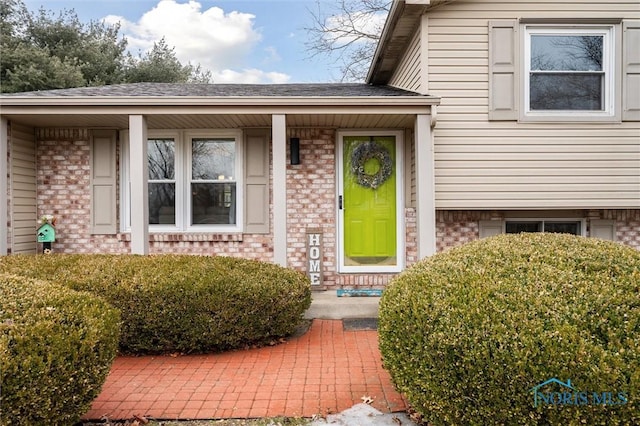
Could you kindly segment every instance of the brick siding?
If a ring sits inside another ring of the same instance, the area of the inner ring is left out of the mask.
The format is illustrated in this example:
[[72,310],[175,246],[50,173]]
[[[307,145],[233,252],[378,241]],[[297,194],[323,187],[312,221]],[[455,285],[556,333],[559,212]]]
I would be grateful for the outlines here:
[[[436,211],[437,250],[442,251],[475,240],[479,238],[479,220],[503,219],[510,216],[508,212],[500,211],[472,211]],[[640,209],[635,210],[583,210],[573,213],[571,217],[577,219],[586,219],[587,235],[589,235],[590,220],[596,219],[615,220],[616,241],[640,250]],[[537,212],[532,212],[531,217],[543,217]],[[554,216],[551,211],[548,216]]]
[[[287,256],[290,267],[304,272],[306,265],[306,233],[309,228],[321,229],[323,234],[323,288],[364,286],[375,288],[383,288],[394,274],[355,274],[341,275],[336,273],[336,223],[335,200],[336,193],[335,172],[335,131],[322,129],[290,129],[288,136],[300,138],[301,165],[287,165]],[[130,234],[90,235],[90,134],[85,130],[44,129],[38,131],[37,156],[37,193],[38,215],[51,214],[57,217],[57,240],[52,247],[56,253],[128,253],[130,248]],[[270,261],[273,256],[272,236],[259,234],[226,235],[204,233],[168,234],[152,234],[150,236],[150,253],[176,253],[206,255],[224,255]],[[407,208],[405,212],[407,241],[406,248],[407,263],[414,263],[417,258],[415,209]]]
[[[336,254],[337,232],[335,205],[336,190],[335,131],[326,129],[289,129],[287,136],[300,138],[301,165],[287,165],[287,256],[290,267],[304,272],[306,264],[306,247],[305,238],[308,228],[321,229],[323,234],[323,288],[383,288],[395,274],[337,274]],[[55,253],[129,253],[129,234],[90,235],[90,151],[89,132],[85,130],[40,129],[37,134],[37,193],[38,215],[52,214],[57,217],[57,240],[53,246]],[[271,235],[253,234],[228,234],[189,233],[185,234],[150,234],[150,253],[183,253],[203,255],[224,255],[270,261],[273,255],[273,243]],[[477,239],[479,234],[478,221],[504,218],[506,213],[499,211],[437,211],[436,216],[437,251],[441,251]],[[640,250],[640,210],[581,210],[582,217],[589,219],[608,219],[616,221],[617,240]],[[406,242],[405,250],[406,264],[410,266],[417,261],[417,232],[415,208],[409,207],[404,209]]]

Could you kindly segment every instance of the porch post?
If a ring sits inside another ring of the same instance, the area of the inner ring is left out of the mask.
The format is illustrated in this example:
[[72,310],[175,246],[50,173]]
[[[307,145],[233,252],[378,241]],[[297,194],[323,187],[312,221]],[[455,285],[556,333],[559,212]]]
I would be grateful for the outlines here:
[[6,118],[0,118],[0,164],[4,164],[5,167],[0,168],[4,172],[0,173],[0,255],[6,255],[8,252],[8,247],[7,243],[8,235],[7,221],[8,217],[8,197],[7,199],[8,181],[9,166],[8,159],[8,122]]
[[131,192],[131,254],[140,254],[145,255],[149,253],[148,230],[149,217],[148,204],[148,170],[147,147],[147,128],[146,117],[139,115],[131,115],[129,118],[130,168]]
[[286,116],[282,114],[274,114],[272,117],[272,135],[273,175],[273,183],[272,187],[273,195],[273,227],[274,263],[286,267],[287,263],[287,209],[286,186]]
[[418,240],[417,242],[419,259],[432,255],[436,252],[436,232],[435,209],[435,180],[434,149],[431,130],[431,116],[427,114],[419,114],[416,116],[415,129],[415,151],[416,173],[417,223]]

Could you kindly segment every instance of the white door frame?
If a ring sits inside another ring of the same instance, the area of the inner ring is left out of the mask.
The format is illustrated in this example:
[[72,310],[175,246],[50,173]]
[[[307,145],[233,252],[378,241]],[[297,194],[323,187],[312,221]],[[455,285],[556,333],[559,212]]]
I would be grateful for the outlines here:
[[[342,130],[337,132],[336,141],[336,179],[337,185],[336,190],[337,194],[335,207],[337,214],[337,238],[336,251],[338,272],[343,273],[395,273],[400,272],[404,269],[405,261],[405,242],[406,236],[404,206],[404,167],[403,163],[404,153],[404,130],[387,130],[373,129],[371,130]],[[349,266],[344,264],[344,210],[339,206],[344,196],[344,172],[343,168],[344,160],[344,145],[343,140],[344,136],[395,136],[396,154],[395,168],[396,178],[396,239],[397,261],[396,265]]]

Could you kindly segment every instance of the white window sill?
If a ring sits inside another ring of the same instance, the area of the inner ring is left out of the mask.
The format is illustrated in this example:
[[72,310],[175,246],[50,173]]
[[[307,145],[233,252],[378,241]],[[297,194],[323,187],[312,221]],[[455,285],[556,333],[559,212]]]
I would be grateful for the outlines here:
[[[243,234],[239,232],[235,233],[193,232],[181,233],[183,232],[165,232],[161,233],[157,232],[149,232],[149,242],[243,242]],[[118,241],[131,242],[131,234],[128,232],[117,233]]]
[[597,124],[602,123],[622,123],[619,117],[610,115],[596,114],[591,115],[587,114],[569,114],[557,113],[555,114],[527,114],[520,117],[519,122],[526,123],[580,123],[584,124],[591,123]]

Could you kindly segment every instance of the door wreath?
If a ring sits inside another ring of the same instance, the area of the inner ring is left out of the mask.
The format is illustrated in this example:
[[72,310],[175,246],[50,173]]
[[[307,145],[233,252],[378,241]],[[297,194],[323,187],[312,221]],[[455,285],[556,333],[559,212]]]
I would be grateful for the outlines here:
[[[353,150],[351,157],[351,172],[356,178],[359,185],[372,189],[376,189],[384,183],[393,174],[393,162],[387,149],[374,141],[368,141],[360,144]],[[377,172],[373,174],[367,174],[365,170],[365,163],[372,159],[377,160],[380,166]]]

